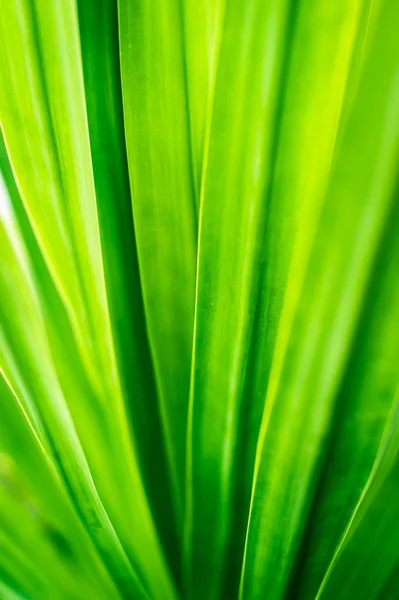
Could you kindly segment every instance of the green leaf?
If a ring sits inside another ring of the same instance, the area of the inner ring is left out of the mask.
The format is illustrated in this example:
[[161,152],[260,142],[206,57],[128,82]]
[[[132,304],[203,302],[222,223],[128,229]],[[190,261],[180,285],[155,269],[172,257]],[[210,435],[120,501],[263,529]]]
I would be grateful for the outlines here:
[[196,258],[196,202],[193,182],[185,67],[183,53],[182,17],[180,4],[170,0],[159,3],[118,1],[121,54],[121,71],[127,152],[136,236],[146,318],[168,455],[170,476],[173,487],[176,512],[180,528],[183,514],[186,429],[193,323]]
[[[60,374],[64,376],[60,384],[59,373],[54,368],[53,357],[60,359],[67,348],[53,337],[50,350],[48,334],[54,334],[54,326],[45,325],[29,267],[29,260],[21,240],[16,237],[17,230],[11,227],[13,221],[9,221],[5,232],[3,219],[0,224],[0,235],[3,258],[0,271],[0,281],[2,290],[0,351],[1,361],[8,380],[12,382],[16,381],[21,404],[35,425],[39,423],[38,436],[46,452],[50,455],[82,518],[100,551],[106,556],[116,576],[128,586],[131,579],[136,580],[122,548],[97,493],[86,459],[85,453],[91,458],[92,468],[102,479],[98,483],[103,485],[104,498],[111,483],[104,468],[104,459],[109,461],[109,456],[98,448],[108,448],[106,441],[100,436],[105,429],[94,403],[88,403],[90,390],[79,379],[79,370],[70,378],[65,376],[65,371]],[[73,362],[57,360],[58,368],[68,370],[73,366]],[[78,427],[79,437],[69,410],[73,410]],[[97,440],[91,434],[91,424],[95,425]],[[86,405],[73,401],[74,397],[86,400]],[[14,245],[10,239],[9,234],[14,234]],[[73,356],[73,345],[68,356]],[[82,440],[86,442],[83,452]]]
[[[89,1],[78,2],[81,44],[91,151],[105,282],[115,352],[127,413],[132,426],[132,434],[141,472],[156,521],[157,527],[166,546],[167,557],[174,563],[175,573],[179,567],[177,563],[179,556],[177,549],[176,529],[171,502],[163,436],[146,328],[138,265],[125,143],[119,58],[117,0]],[[148,444],[149,435],[153,443]]]
[[397,402],[399,383],[397,368],[399,360],[399,337],[392,325],[399,322],[399,288],[397,274],[399,251],[397,228],[399,204],[396,200],[386,228],[368,289],[365,294],[364,305],[349,358],[338,394],[330,432],[326,439],[322,471],[313,500],[307,528],[301,547],[301,556],[297,566],[298,576],[293,581],[293,585],[303,597],[315,597],[341,536],[352,516],[374,465],[386,424],[390,420],[391,409]]
[[[61,300],[67,307],[74,339],[80,348],[78,357],[73,346],[64,347],[58,330],[58,344],[51,335],[56,327],[57,314],[53,314],[49,324],[44,321],[27,257],[21,265],[6,231],[2,231],[6,260],[2,261],[4,322],[8,338],[1,349],[5,360],[10,363],[10,343],[13,356],[17,356],[16,367],[28,380],[28,387],[49,435],[56,460],[86,525],[125,593],[145,595],[144,588],[174,598],[174,589],[159,542],[145,494],[133,446],[117,368],[106,296],[86,112],[76,7],[69,2],[37,2],[10,3],[1,15],[1,31],[10,48],[15,43],[22,48],[18,60],[10,62],[8,56],[3,57],[0,115],[8,149],[29,219]],[[62,360],[63,355],[85,358],[85,372],[73,370],[73,360]],[[27,76],[31,84],[22,97],[19,93]],[[124,497],[124,510],[120,510],[120,497]],[[36,148],[35,161],[31,160],[32,148]],[[91,424],[97,436],[92,435]]]
[[399,498],[398,478],[399,438],[399,404],[396,400],[389,425],[386,430],[377,459],[355,511],[346,529],[317,595],[317,599],[327,599],[339,597],[345,600],[354,597],[360,589],[367,591],[367,597],[379,599],[394,597],[397,589],[397,572],[399,561],[397,506]]
[[14,589],[13,584],[12,585],[11,583],[12,587],[7,586],[3,581],[0,581],[0,591],[4,600],[30,600],[30,599],[25,593],[20,590],[18,590]]
[[248,0],[162,0],[8,0],[0,14],[0,216],[0,597],[6,600],[176,600],[389,599],[397,596],[399,569],[398,523],[399,393],[398,181],[399,147],[399,7],[394,0]]
[[[243,391],[250,333],[254,316],[254,308],[259,270],[254,268],[262,253],[262,232],[265,215],[264,193],[266,188],[273,145],[274,119],[278,95],[278,80],[283,60],[288,11],[288,2],[280,2],[276,7],[260,2],[247,3],[234,2],[226,4],[214,95],[200,210],[199,249],[194,351],[193,356],[188,440],[187,511],[185,534],[186,583],[189,597],[214,599],[222,593],[226,556],[226,547],[232,503],[232,473],[236,434],[240,417],[239,399]],[[233,580],[231,595],[235,597]],[[234,578],[233,566],[230,575]]]
[[208,150],[209,127],[211,119],[214,92],[223,27],[226,0],[207,0],[200,2],[193,0],[186,0],[182,3],[183,15],[184,49],[189,111],[193,173],[197,211],[201,194],[203,169],[206,162],[205,154]]
[[[399,119],[395,107],[398,101],[397,66],[398,47],[395,34],[396,6],[387,1],[382,6],[350,116],[338,136],[339,143],[324,207],[300,297],[289,332],[289,345],[281,352],[281,341],[287,333],[280,326],[275,349],[282,354],[273,360],[258,445],[241,590],[241,598],[261,598],[267,588],[270,599],[280,597],[285,587],[311,500],[315,477],[319,469],[322,447],[331,416],[337,389],[352,340],[374,259],[393,200],[398,152]],[[378,76],[379,86],[374,85]]]
[[[192,441],[191,508],[187,528],[187,559],[191,567],[194,595],[210,597],[236,593],[244,543],[257,438],[286,284],[285,323],[290,321],[300,291],[314,234],[322,207],[336,138],[336,130],[350,71],[361,11],[359,3],[304,2],[297,11],[284,2],[274,5],[250,3],[227,8],[213,114],[201,219],[195,350],[193,372],[191,428]],[[212,575],[203,580],[203,568],[211,569]],[[282,340],[279,350],[283,356],[286,342]],[[230,96],[236,100],[226,112]],[[215,403],[215,397],[227,400]]]

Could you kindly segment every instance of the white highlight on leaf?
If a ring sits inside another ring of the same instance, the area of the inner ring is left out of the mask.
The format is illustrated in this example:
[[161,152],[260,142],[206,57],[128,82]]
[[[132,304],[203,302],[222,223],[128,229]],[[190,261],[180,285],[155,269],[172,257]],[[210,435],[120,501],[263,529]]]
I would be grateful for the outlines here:
[[6,226],[12,226],[14,221],[14,216],[11,202],[7,188],[2,174],[0,171],[0,221]]

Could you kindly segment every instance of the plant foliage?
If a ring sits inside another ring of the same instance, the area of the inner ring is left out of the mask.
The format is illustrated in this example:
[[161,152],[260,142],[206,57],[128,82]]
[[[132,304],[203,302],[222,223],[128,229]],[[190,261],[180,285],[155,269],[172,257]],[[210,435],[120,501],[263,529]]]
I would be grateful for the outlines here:
[[0,12],[0,499],[0,600],[396,600],[399,589],[399,2],[390,0],[4,0]]

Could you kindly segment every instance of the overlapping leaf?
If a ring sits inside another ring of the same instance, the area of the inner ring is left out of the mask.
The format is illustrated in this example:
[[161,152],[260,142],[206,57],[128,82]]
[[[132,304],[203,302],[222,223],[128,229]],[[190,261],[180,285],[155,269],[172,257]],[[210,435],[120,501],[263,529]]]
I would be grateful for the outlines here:
[[399,46],[396,33],[399,10],[394,0],[309,0],[247,1],[9,0],[0,13],[0,122],[5,141],[0,148],[0,596],[6,600],[132,598],[212,600],[396,598],[399,578],[398,486],[399,298],[398,280]]

